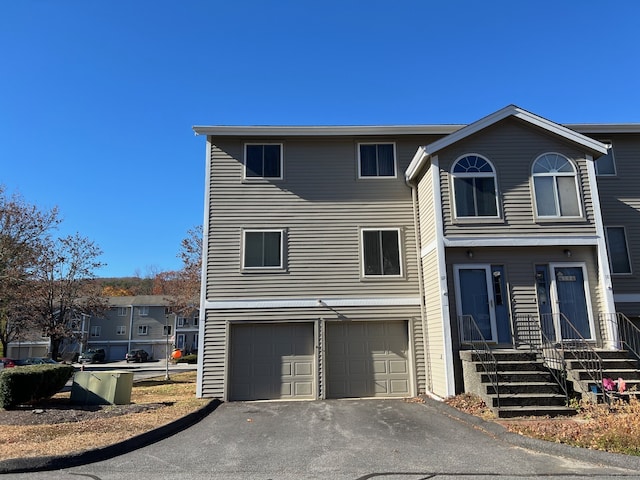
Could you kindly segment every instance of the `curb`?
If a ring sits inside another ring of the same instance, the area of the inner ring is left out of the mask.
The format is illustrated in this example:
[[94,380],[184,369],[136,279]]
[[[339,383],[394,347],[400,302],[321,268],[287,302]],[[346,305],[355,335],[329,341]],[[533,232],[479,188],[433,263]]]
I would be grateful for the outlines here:
[[24,473],[71,468],[112,458],[149,445],[169,437],[188,427],[193,425],[215,410],[222,402],[216,398],[201,408],[187,415],[160,427],[115,444],[106,447],[93,449],[76,454],[57,456],[25,458],[12,459],[0,461],[0,474],[11,473]]
[[518,447],[524,448],[544,454],[559,456],[574,460],[600,465],[604,467],[612,467],[640,471],[640,457],[578,447],[533,438],[508,431],[505,427],[495,422],[485,420],[481,418],[461,411],[443,402],[429,398],[424,398],[425,404],[432,407],[441,413],[477,429],[494,438]]

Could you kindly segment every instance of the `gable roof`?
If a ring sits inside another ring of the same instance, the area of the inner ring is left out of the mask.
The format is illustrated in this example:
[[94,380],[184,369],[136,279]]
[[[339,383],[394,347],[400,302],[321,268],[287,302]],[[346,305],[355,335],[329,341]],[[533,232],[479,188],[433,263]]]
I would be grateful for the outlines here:
[[416,176],[430,157],[439,151],[453,144],[509,117],[514,117],[583,147],[589,150],[603,155],[607,153],[607,146],[595,140],[564,126],[553,122],[513,105],[509,105],[430,144],[419,148],[405,173],[406,180],[411,180]]

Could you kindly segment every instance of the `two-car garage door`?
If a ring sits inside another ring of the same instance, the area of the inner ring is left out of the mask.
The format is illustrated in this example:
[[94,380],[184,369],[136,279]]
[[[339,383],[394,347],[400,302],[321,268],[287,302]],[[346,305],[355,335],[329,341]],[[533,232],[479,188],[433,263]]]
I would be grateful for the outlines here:
[[[317,388],[320,382],[318,378],[314,323],[233,324],[231,331],[229,398],[233,400],[282,399],[311,399],[318,398]],[[411,395],[407,322],[401,321],[381,321],[377,322],[327,322],[324,353],[325,377],[325,395],[329,398],[364,397],[382,396],[387,397],[403,397]]]

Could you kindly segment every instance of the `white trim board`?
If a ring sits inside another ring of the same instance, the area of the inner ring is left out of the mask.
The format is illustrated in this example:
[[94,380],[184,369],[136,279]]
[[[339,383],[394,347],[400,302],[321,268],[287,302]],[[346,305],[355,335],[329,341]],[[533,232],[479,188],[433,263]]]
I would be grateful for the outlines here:
[[420,306],[420,297],[390,297],[386,298],[340,298],[336,299],[326,298],[300,299],[236,299],[216,301],[207,299],[204,303],[204,309],[251,309],[274,308],[314,308],[320,311],[324,308],[329,307],[357,307],[380,306]]

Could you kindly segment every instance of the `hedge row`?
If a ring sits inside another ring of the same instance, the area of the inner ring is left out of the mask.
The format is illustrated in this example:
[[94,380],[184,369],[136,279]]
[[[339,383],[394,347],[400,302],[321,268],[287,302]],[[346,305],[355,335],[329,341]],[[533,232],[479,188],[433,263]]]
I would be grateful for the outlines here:
[[197,354],[190,354],[192,355],[187,355],[180,358],[175,361],[177,363],[197,364]]
[[0,373],[0,408],[9,409],[22,404],[28,404],[49,398],[59,392],[74,373],[74,367],[70,365],[34,365],[4,369]]

